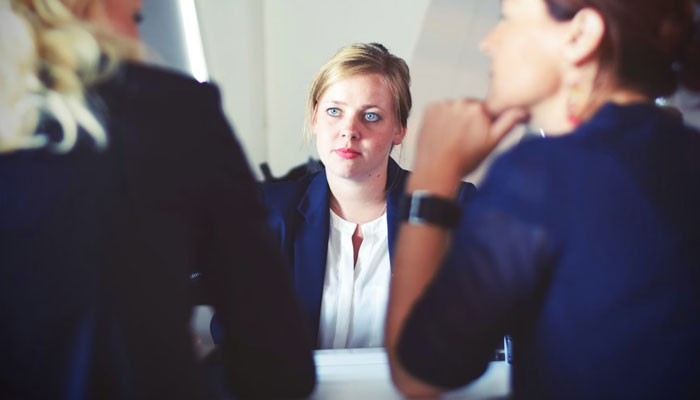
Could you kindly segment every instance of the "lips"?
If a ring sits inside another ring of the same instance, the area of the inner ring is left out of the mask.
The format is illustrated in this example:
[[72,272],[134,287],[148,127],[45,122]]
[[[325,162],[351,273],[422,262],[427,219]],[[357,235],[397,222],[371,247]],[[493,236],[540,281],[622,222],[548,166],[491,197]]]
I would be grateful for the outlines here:
[[359,157],[360,153],[354,150],[347,148],[340,148],[333,151],[340,157],[344,159],[353,159],[357,157]]

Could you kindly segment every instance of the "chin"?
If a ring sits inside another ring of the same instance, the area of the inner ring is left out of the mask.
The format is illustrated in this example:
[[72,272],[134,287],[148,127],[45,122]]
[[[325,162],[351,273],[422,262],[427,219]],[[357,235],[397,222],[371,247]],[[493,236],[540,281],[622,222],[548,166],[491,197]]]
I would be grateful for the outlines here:
[[349,179],[356,175],[354,168],[350,168],[346,165],[338,165],[334,163],[332,164],[326,164],[326,173],[341,178]]
[[521,98],[517,99],[513,96],[496,96],[490,93],[489,92],[484,102],[485,109],[492,118],[495,118],[507,110],[515,108],[525,108],[529,113],[530,107],[526,101],[518,101],[525,99]]
[[486,111],[492,116],[496,116],[498,115],[510,107],[506,102],[500,101],[497,97],[492,95],[490,93],[486,98],[484,103]]

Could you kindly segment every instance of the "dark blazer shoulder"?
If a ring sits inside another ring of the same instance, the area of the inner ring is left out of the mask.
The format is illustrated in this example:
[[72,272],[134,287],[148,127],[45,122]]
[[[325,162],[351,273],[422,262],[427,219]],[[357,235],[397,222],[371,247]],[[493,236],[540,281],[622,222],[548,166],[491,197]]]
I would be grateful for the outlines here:
[[313,180],[320,172],[313,174],[304,176],[296,180],[279,182],[265,183],[261,184],[261,189],[264,201],[268,209],[271,214],[286,214],[290,211],[296,209],[299,202],[306,193],[309,186]]
[[211,107],[211,103],[220,103],[220,92],[215,84],[204,82],[199,82],[191,77],[175,71],[155,66],[124,62],[118,68],[115,74],[105,81],[96,86],[97,92],[112,98],[128,99],[130,102],[134,101],[139,103],[166,102],[171,105],[179,102],[190,107]]
[[477,188],[473,183],[464,181],[460,184],[460,188],[458,194],[458,202],[462,204],[467,204],[477,193]]
[[[230,179],[240,179],[251,180],[250,171],[243,151],[221,108],[219,91],[214,84],[201,83],[188,76],[162,68],[125,62],[121,65],[113,76],[93,88],[90,93],[90,100],[109,128],[114,149],[128,152],[125,156],[131,159],[137,158],[152,171],[163,172],[170,171],[167,175],[186,180],[196,186],[203,186],[212,181],[220,181],[224,187]],[[185,187],[180,183],[173,180],[177,187]]]

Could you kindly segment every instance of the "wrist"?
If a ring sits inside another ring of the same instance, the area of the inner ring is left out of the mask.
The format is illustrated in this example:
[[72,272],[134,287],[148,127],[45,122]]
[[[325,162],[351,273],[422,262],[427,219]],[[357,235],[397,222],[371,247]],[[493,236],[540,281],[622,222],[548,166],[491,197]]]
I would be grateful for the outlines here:
[[459,204],[452,198],[435,195],[424,190],[416,190],[405,195],[400,204],[399,218],[403,221],[416,225],[430,225],[445,229],[453,229],[458,225],[461,208]]
[[451,199],[456,198],[461,182],[461,176],[456,173],[450,173],[447,171],[437,172],[421,171],[417,170],[410,175],[406,185],[406,192],[409,194],[419,190],[426,191],[433,195]]

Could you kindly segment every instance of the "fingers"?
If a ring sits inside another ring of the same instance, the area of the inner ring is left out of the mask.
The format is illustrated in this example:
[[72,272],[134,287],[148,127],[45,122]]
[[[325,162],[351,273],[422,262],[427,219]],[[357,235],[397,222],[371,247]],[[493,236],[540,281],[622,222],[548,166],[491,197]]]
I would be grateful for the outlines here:
[[480,100],[463,98],[443,101],[430,104],[426,109],[419,134],[416,167],[433,164],[435,160],[442,160],[439,167],[458,171],[462,176],[474,170],[512,128],[516,124],[528,116],[523,109],[510,109],[494,117],[490,115],[484,103]]

